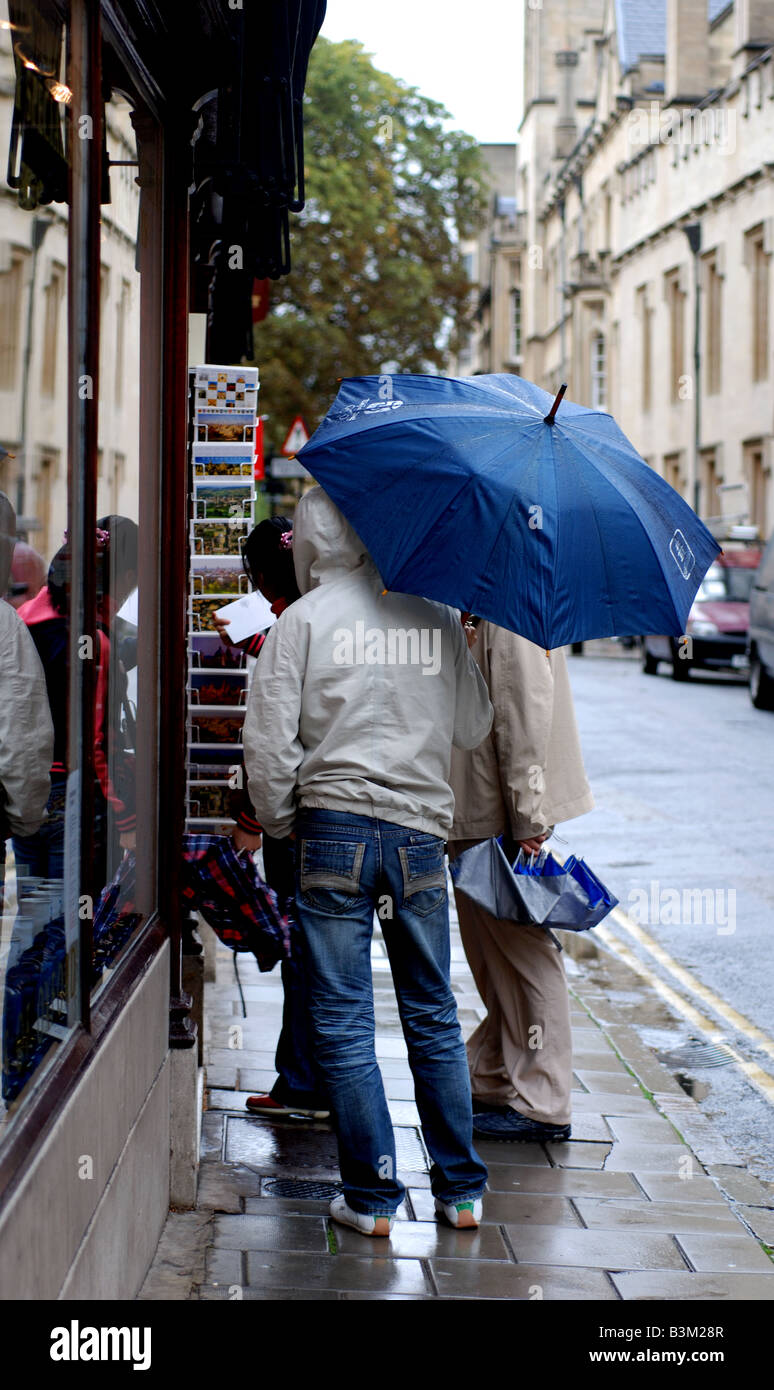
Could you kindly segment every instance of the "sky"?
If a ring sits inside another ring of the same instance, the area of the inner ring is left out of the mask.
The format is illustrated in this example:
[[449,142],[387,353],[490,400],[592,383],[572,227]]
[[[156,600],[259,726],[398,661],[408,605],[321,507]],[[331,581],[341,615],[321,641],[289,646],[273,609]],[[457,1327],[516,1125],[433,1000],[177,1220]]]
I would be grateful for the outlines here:
[[521,111],[523,83],[523,0],[327,0],[327,12],[320,34],[331,40],[358,39],[373,56],[375,66],[419,89],[423,95],[443,103],[452,114],[454,126],[474,136],[481,143],[515,142]]

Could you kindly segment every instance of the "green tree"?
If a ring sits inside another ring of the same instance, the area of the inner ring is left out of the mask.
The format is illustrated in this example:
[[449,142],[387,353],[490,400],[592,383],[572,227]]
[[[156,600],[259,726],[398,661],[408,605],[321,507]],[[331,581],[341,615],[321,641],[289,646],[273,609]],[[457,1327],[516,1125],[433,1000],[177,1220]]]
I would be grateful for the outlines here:
[[375,68],[360,43],[318,40],[312,52],[305,97],[305,151],[306,207],[293,222],[291,274],[271,287],[270,315],[255,330],[255,359],[261,370],[261,407],[272,416],[267,428],[268,443],[277,449],[296,412],[313,428],[336,396],[338,378],[364,374],[442,371],[470,317],[470,289],[459,250],[459,240],[475,235],[481,224],[487,191],[485,168],[473,137],[443,128],[449,117],[443,106]]

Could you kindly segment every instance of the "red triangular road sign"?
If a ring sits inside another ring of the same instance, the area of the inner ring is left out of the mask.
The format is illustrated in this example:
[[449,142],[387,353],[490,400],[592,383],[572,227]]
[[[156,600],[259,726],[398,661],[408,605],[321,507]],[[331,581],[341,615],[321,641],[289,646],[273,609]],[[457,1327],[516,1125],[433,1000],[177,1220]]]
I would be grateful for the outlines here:
[[281,448],[281,453],[286,457],[292,457],[300,450],[310,437],[308,430],[301,416],[295,417],[285,440]]

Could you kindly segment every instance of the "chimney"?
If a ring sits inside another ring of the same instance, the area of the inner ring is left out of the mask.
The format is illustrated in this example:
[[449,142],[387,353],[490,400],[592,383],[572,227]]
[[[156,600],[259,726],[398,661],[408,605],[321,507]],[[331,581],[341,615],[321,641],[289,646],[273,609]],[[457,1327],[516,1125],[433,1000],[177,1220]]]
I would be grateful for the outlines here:
[[771,45],[774,40],[774,16],[771,0],[735,0],[735,47],[737,53],[744,50],[751,50],[747,57],[752,58],[755,52]]
[[[667,23],[665,77],[665,104],[693,105],[707,94],[711,86],[710,75],[707,0],[667,0]],[[759,0],[763,5],[767,0]]]
[[577,139],[577,124],[575,116],[575,70],[579,61],[578,52],[571,50],[560,50],[555,53],[556,66],[560,71],[558,108],[559,113],[555,128],[555,144],[554,153],[556,158],[565,158],[572,151]]

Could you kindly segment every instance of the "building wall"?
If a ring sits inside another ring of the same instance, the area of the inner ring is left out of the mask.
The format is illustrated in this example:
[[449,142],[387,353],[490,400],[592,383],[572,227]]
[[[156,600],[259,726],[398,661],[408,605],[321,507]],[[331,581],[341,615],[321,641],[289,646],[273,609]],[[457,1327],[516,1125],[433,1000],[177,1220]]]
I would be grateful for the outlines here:
[[[696,112],[666,107],[657,91],[646,89],[666,67],[654,59],[623,72],[619,63],[613,6],[608,6],[597,72],[596,104],[591,114],[577,105],[578,141],[570,159],[548,158],[548,131],[557,109],[544,103],[528,107],[520,135],[518,179],[528,198],[523,303],[525,326],[524,375],[551,390],[567,379],[571,398],[593,404],[592,354],[594,335],[602,334],[606,358],[606,404],[640,453],[693,503],[694,378],[693,341],[695,294],[693,254],[681,225],[698,221],[702,238],[699,286],[701,371],[701,449],[715,466],[708,475],[699,460],[699,510],[704,517],[738,514],[756,522],[766,537],[774,525],[772,433],[774,429],[774,150],[774,49],[752,55],[757,60]],[[762,228],[768,271],[768,344],[765,377],[753,381],[752,346],[755,285],[749,233]],[[707,31],[708,71],[712,83],[729,79],[735,19],[732,7]],[[683,378],[679,398],[672,400],[671,320],[667,276],[676,275],[683,296]],[[719,383],[713,383],[710,364],[708,263],[714,251],[720,279]],[[582,50],[599,7],[589,2],[585,21],[561,41]],[[647,352],[642,319],[647,310],[650,329],[650,405],[646,394]],[[760,452],[764,471],[753,486],[751,457]],[[717,482],[735,490],[718,494]]]
[[[0,444],[17,456],[0,463],[0,489],[9,495],[30,542],[48,561],[61,544],[66,524],[67,449],[67,295],[67,205],[55,203],[32,212],[20,208],[17,195],[5,182],[14,94],[14,72],[9,32],[0,29],[0,303],[9,294],[16,312],[0,321]],[[103,345],[99,386],[100,418],[99,431],[100,469],[98,515],[115,512],[137,519],[139,372],[139,277],[134,268],[139,198],[135,167],[115,167],[110,174],[111,201],[102,207],[103,304],[102,309]],[[136,147],[127,104],[115,98],[106,108],[109,157],[114,160],[135,160]],[[27,376],[27,440],[24,448],[23,393]],[[33,250],[34,223],[43,234],[37,254]],[[20,284],[8,285],[6,277],[18,277],[21,263]],[[6,18],[6,5],[0,0],[0,18]]]
[[517,213],[506,215],[497,212],[499,198],[516,199],[516,144],[487,144],[479,147],[488,173],[489,193],[486,219],[477,238],[464,242],[461,249],[467,259],[473,299],[476,308],[475,323],[466,343],[450,367],[452,374],[464,376],[484,372],[518,371],[520,366],[513,349],[512,319],[514,291],[520,291],[523,238],[523,217]]
[[0,1299],[134,1299],[152,1259],[169,1207],[170,1059],[168,1048],[169,947],[167,943],[152,962],[55,1125],[38,1150],[0,1217],[0,1245],[4,1254],[0,1270]]

